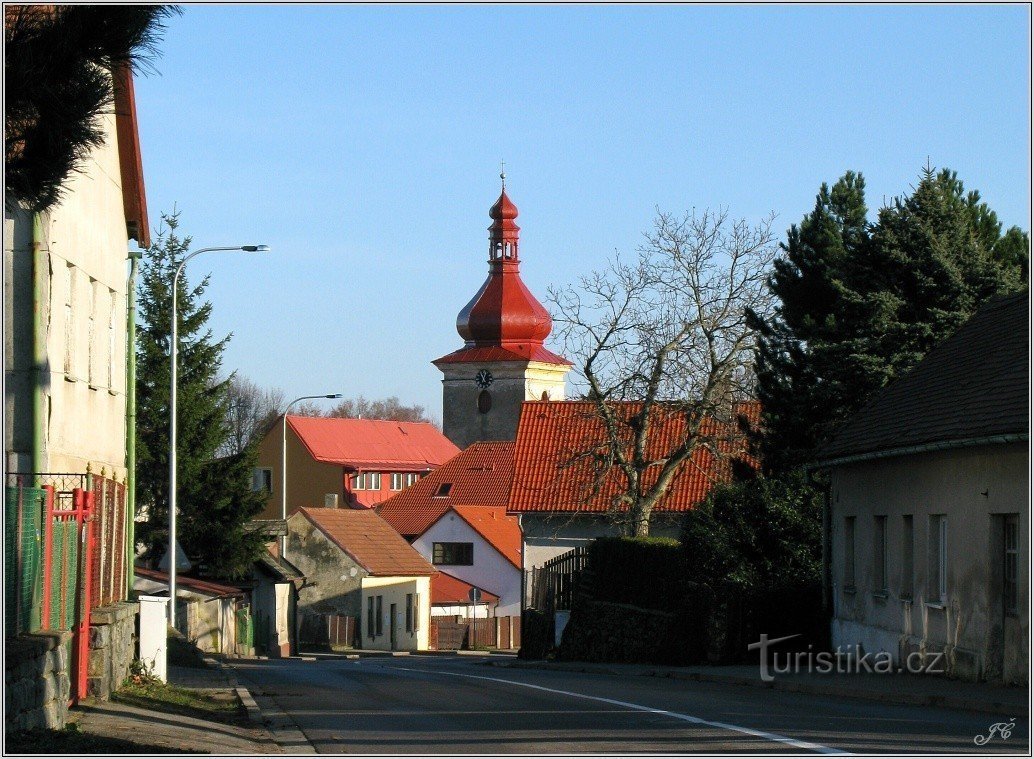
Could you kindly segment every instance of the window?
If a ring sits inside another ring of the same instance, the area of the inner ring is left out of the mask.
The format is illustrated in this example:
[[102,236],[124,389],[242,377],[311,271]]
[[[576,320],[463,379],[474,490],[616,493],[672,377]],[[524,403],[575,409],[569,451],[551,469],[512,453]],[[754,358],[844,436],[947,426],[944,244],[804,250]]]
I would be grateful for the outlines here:
[[373,638],[375,635],[375,615],[374,606],[375,600],[373,596],[369,596],[367,600],[368,601],[367,608],[367,634],[368,638]]
[[887,591],[887,534],[886,530],[887,520],[886,515],[874,516],[874,560],[873,589],[875,593],[885,595]]
[[87,361],[87,377],[89,386],[94,386],[97,380],[96,376],[95,367],[97,360],[97,353],[95,345],[96,335],[95,324],[96,302],[96,296],[97,284],[96,280],[90,279],[89,286],[89,296],[87,305],[88,311]]
[[364,472],[356,475],[353,479],[353,490],[381,490],[381,473],[377,472]]
[[436,492],[434,497],[445,497],[449,496],[452,487],[452,483],[441,483],[441,484]]
[[901,598],[911,599],[913,595],[914,559],[914,538],[913,515],[903,515],[902,532],[902,551],[900,593]]
[[75,345],[74,324],[74,302],[76,279],[74,266],[68,265],[67,270],[67,292],[64,310],[64,336],[65,340],[64,351],[64,374],[70,379],[75,379],[75,368],[74,364],[75,356],[74,349]]
[[1016,616],[1018,612],[1018,515],[1009,515],[1005,517],[1004,530],[1004,565],[1003,602],[1005,615]]
[[383,596],[379,594],[376,598],[376,635],[379,636],[383,634]]
[[406,594],[406,633],[413,633],[413,594]]
[[415,632],[420,629],[420,616],[419,612],[420,606],[420,594],[414,594],[413,599],[413,631]]
[[927,587],[928,601],[934,603],[944,603],[947,597],[947,515],[931,515],[929,519],[928,583]]
[[845,517],[844,530],[844,586],[845,590],[854,590],[855,584],[855,516]]
[[405,489],[415,483],[420,477],[420,475],[416,473],[391,473],[391,490],[398,491]]
[[115,385],[116,347],[117,341],[116,337],[117,299],[117,295],[113,290],[109,290],[110,303],[108,333],[107,385],[109,390],[115,390]]
[[253,468],[253,475],[252,491],[257,492],[272,493],[272,473],[270,468]]
[[473,565],[473,543],[436,543],[433,544],[433,556],[432,563],[438,565]]

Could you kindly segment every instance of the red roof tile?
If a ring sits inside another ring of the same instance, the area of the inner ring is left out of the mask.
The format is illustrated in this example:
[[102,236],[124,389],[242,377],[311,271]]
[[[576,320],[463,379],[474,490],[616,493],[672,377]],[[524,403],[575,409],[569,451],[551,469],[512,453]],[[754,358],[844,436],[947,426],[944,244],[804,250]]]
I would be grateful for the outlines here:
[[[453,605],[470,604],[469,593],[474,586],[458,578],[443,572],[439,573],[431,578],[431,604],[436,605]],[[482,588],[482,603],[498,603],[500,597]]]
[[550,351],[541,345],[527,344],[515,344],[506,346],[487,346],[465,347],[437,359],[433,362],[436,366],[440,364],[461,363],[475,363],[509,361],[534,361],[552,364],[571,365],[570,361]]
[[302,508],[298,512],[306,517],[334,543],[374,576],[421,576],[434,574],[435,569],[386,522],[371,510],[353,509]]
[[[588,401],[529,402],[523,404],[515,445],[513,478],[509,506],[511,512],[556,511],[606,511],[620,490],[621,474],[615,467],[606,475],[598,492],[593,494],[594,482],[591,458],[584,455],[605,440],[605,434],[593,403]],[[737,458],[754,465],[747,454],[746,441],[731,424],[721,427],[712,421],[704,434],[729,436],[718,445],[723,457],[717,457],[704,448],[699,448],[679,470],[665,499],[656,507],[656,511],[679,512],[689,510],[703,499],[714,484],[729,481],[732,473],[732,460]],[[679,413],[654,420],[647,455],[658,457],[675,446],[685,428],[685,420]],[[743,414],[753,424],[759,419],[760,408],[757,403],[743,404]],[[620,404],[628,417],[640,409],[638,403]]]
[[520,570],[522,561],[522,533],[516,516],[508,516],[504,507],[457,505],[452,509],[488,542],[509,562]]
[[359,470],[401,471],[421,471],[435,467],[449,460],[459,452],[458,448],[430,423],[293,416],[287,416],[289,425],[316,460],[340,465]]
[[[409,487],[385,501],[377,509],[378,513],[402,535],[413,536],[420,535],[455,504],[504,507],[508,504],[510,482],[512,471],[514,442],[479,442],[475,443]],[[448,496],[436,496],[443,484],[451,484]]]

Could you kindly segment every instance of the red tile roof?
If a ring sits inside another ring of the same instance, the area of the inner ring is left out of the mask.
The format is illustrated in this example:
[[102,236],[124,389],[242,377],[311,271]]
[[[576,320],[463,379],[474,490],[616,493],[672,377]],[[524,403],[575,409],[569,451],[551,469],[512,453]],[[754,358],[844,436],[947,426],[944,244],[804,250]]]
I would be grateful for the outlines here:
[[509,361],[533,361],[552,364],[571,365],[570,361],[550,351],[541,345],[527,344],[516,344],[505,347],[501,346],[487,346],[465,347],[435,360],[434,365],[457,363],[475,363]]
[[455,456],[460,450],[430,423],[293,416],[287,416],[287,422],[315,460],[363,471],[421,471],[436,467]]
[[372,510],[312,508],[302,508],[298,512],[306,517],[332,541],[373,576],[416,576],[433,575],[436,570],[386,522]]
[[522,533],[516,516],[508,516],[504,507],[457,505],[452,509],[500,553],[508,561],[520,570],[522,562]]
[[[469,593],[474,586],[458,578],[443,572],[439,573],[431,578],[431,604],[436,605],[453,605],[470,604]],[[482,599],[480,603],[498,603],[500,597],[482,588]]]
[[[246,595],[246,591],[239,587],[225,585],[182,575],[178,573],[176,582],[178,589],[188,589],[195,592],[216,597],[233,597]],[[168,584],[169,578],[167,572],[136,566],[134,570],[134,574],[152,581]]]
[[[606,511],[621,488],[621,475],[615,467],[606,476],[598,492],[593,494],[594,480],[591,458],[584,455],[605,440],[605,434],[593,403],[588,401],[530,401],[523,404],[515,445],[514,469],[509,508],[513,512],[560,511]],[[733,439],[720,441],[718,448],[725,455],[718,457],[701,447],[680,468],[665,499],[656,507],[657,511],[680,512],[689,510],[703,499],[714,484],[728,481],[732,474],[732,460],[737,458],[754,465],[747,453],[746,441],[732,424],[721,425],[711,420],[704,434],[726,436]],[[685,420],[679,413],[652,420],[653,428],[647,454],[657,458],[675,446],[685,428]],[[756,403],[743,404],[742,415],[752,423],[757,423],[761,407]],[[639,403],[620,404],[628,418],[639,410]]]
[[[479,442],[475,443],[409,487],[385,501],[377,509],[378,513],[402,535],[413,536],[420,535],[455,504],[504,507],[508,504],[513,461],[514,442]],[[447,496],[435,496],[445,483],[452,485]]]

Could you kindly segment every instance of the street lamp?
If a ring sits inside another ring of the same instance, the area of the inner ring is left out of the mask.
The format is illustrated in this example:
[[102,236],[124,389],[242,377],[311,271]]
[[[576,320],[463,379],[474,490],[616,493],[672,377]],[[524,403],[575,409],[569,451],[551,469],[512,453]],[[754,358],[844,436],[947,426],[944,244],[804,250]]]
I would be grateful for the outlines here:
[[[319,399],[323,398],[330,399],[337,399],[343,396],[339,393],[334,394],[303,396],[291,401],[285,409],[282,422],[282,451],[281,496],[281,518],[286,524],[287,514],[287,457],[286,434],[287,415],[291,407],[302,400]],[[279,553],[281,559],[286,559],[286,534],[280,537]]]
[[177,500],[177,377],[178,331],[178,280],[185,264],[192,258],[202,253],[221,251],[265,252],[270,251],[269,245],[246,245],[229,247],[212,247],[195,250],[182,259],[176,271],[172,285],[171,340],[170,348],[171,362],[170,389],[170,473],[169,496],[169,588],[170,595],[169,616],[169,625],[175,628],[176,602],[176,524]]

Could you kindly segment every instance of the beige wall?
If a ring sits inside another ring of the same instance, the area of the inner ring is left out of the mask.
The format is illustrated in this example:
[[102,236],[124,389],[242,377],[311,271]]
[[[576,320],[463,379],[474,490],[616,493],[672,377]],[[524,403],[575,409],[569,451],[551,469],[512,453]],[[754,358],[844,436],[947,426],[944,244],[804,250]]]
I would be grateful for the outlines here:
[[[833,470],[831,496],[831,554],[834,591],[833,643],[846,646],[862,645],[866,651],[887,651],[899,661],[913,651],[946,652],[946,662],[956,676],[1026,681],[1029,640],[1029,553],[1028,453],[1026,443],[968,448],[841,466]],[[1005,617],[1002,607],[1002,523],[1004,514],[1019,514],[1019,608],[1017,617]],[[930,559],[936,536],[931,534],[931,515],[947,515],[947,598],[940,603]],[[887,517],[887,593],[876,587],[875,516]],[[845,518],[855,518],[855,590],[845,587]],[[913,566],[911,599],[903,569],[905,565],[904,515],[913,515]]]
[[[299,508],[306,507],[323,508],[325,495],[331,493],[337,494],[339,507],[346,506],[344,490],[343,469],[340,465],[323,463],[314,460],[294,431],[288,426],[287,433],[288,498],[287,505],[288,516]],[[271,469],[272,491],[267,499],[266,507],[256,519],[281,519],[282,479],[282,422],[274,426],[260,443],[258,457],[258,467]]]
[[[475,441],[506,441],[515,439],[522,403],[527,400],[541,400],[544,391],[551,400],[563,400],[565,396],[565,378],[571,367],[537,362],[501,362],[480,364],[470,363],[439,365],[443,373],[443,431],[446,437],[462,450]],[[493,383],[487,389],[492,399],[491,409],[483,415],[478,409],[478,398],[482,390],[473,379],[483,368],[493,374]]]
[[[430,577],[377,577],[367,576],[362,579],[362,613],[360,634],[364,649],[391,650],[391,606],[395,605],[396,644],[394,650],[407,651],[427,650],[429,646],[430,604]],[[368,598],[375,598],[382,597],[382,634],[371,639],[368,635]],[[409,633],[406,629],[406,611],[407,593],[416,596],[416,629]]]
[[[45,410],[44,470],[52,472],[85,472],[88,464],[94,472],[125,478],[127,241],[114,114],[101,117],[107,141],[90,155],[83,172],[71,175],[61,202],[44,216],[41,251],[49,273],[42,316],[48,357],[43,379],[48,406]],[[26,471],[31,467],[32,343],[31,214],[5,210],[4,228],[5,410],[5,449],[10,469]],[[71,317],[66,324],[66,305],[71,303]],[[66,354],[72,359],[66,368]]]

